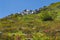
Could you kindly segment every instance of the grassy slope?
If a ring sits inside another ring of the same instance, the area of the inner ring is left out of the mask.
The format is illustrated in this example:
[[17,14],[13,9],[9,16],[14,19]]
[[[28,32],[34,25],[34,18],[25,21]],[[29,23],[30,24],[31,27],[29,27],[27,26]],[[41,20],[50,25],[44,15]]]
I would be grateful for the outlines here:
[[[24,16],[22,16],[18,14],[16,14],[0,19],[0,31],[1,31],[9,35],[10,34],[11,35],[12,33],[16,33],[16,34],[25,34],[26,32],[27,34],[33,34],[34,36],[38,36],[36,37],[37,39],[36,40],[38,40],[39,39],[39,35],[43,35],[44,37],[43,38],[46,37],[47,33],[48,35],[51,35],[48,33],[55,32],[56,30],[60,30],[60,20],[58,16],[60,16],[60,11],[59,11],[60,10],[59,8],[57,8],[57,6],[60,6],[60,2],[53,4],[47,7],[48,9],[44,9],[45,8],[41,9],[40,13],[37,13],[37,14],[29,14],[29,15],[24,15]],[[50,21],[48,20],[48,21],[43,21],[43,20],[46,16],[48,14],[49,16],[46,17],[52,16],[53,19],[53,21]],[[35,40],[35,37],[33,37],[34,39]],[[47,31],[47,32],[44,32]],[[37,35],[37,34],[39,34]],[[42,33],[42,34],[41,34]],[[45,34],[46,33],[46,34]],[[44,35],[45,35],[45,36]],[[44,40],[45,40],[45,39]]]

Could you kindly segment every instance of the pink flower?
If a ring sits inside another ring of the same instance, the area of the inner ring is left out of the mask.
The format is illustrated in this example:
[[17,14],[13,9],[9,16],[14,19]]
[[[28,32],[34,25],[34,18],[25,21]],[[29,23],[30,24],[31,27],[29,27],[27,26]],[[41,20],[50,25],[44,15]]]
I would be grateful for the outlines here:
[[46,31],[46,33],[50,31],[48,30],[44,30],[45,33]]

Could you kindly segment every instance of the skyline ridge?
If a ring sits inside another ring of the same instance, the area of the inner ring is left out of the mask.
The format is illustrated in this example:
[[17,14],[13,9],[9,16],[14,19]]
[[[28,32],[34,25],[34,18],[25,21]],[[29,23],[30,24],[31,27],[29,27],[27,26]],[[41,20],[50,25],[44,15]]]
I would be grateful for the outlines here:
[[29,9],[34,10],[38,8],[42,8],[44,6],[48,6],[52,3],[60,2],[60,0],[52,0],[54,1],[50,0],[49,1],[47,0],[35,0],[37,1],[33,0],[28,0],[30,1],[26,0],[27,1],[21,0],[23,1],[19,0],[12,0],[14,1],[11,0],[7,1],[9,0],[2,1],[4,0],[0,1],[0,6],[1,4],[0,9],[0,18],[2,18],[13,13],[14,14],[18,12],[20,12],[24,10],[24,9],[28,9],[31,10]]

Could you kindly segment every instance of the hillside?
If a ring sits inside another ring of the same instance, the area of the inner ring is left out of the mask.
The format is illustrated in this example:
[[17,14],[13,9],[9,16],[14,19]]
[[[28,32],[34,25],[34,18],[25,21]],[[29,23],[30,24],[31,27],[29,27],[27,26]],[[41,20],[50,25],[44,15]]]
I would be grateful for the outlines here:
[[25,10],[20,13],[12,14],[0,19],[0,40],[60,40],[60,2],[56,2],[58,3],[54,3],[49,6],[45,6],[42,8],[40,8],[35,10],[31,10],[29,11]]

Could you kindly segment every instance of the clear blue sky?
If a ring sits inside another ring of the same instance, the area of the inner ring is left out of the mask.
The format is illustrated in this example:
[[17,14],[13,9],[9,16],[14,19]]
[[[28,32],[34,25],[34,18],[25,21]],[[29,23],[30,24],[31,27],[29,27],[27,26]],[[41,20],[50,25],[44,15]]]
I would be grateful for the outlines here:
[[0,18],[4,17],[12,13],[20,12],[25,9],[33,9],[31,10],[37,9],[41,7],[46,6],[50,4],[55,2],[59,2],[60,0],[0,0]]

